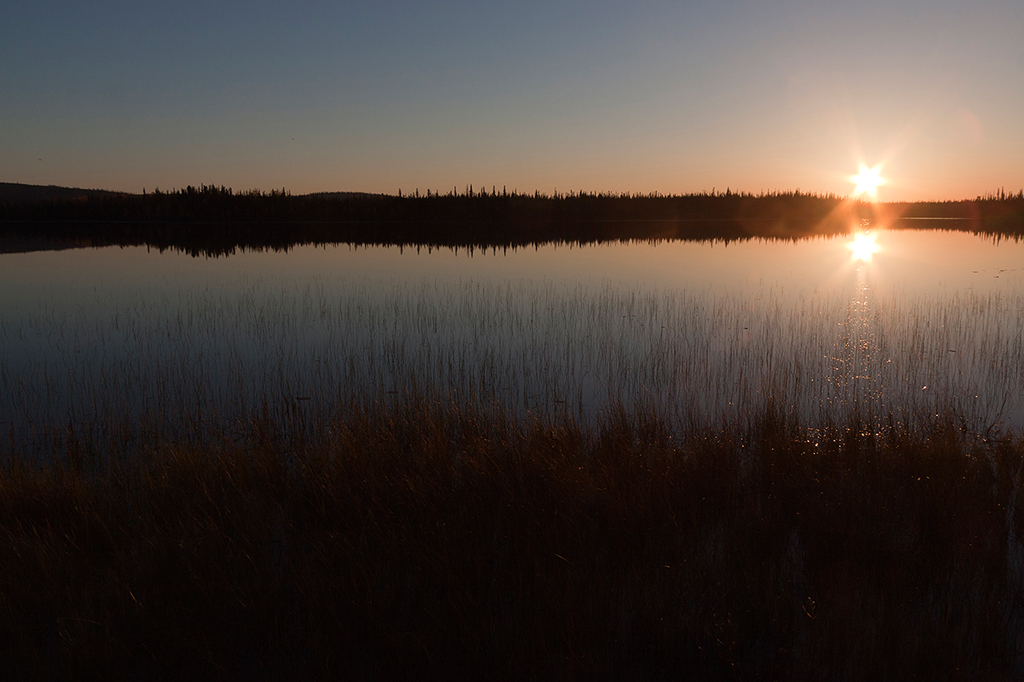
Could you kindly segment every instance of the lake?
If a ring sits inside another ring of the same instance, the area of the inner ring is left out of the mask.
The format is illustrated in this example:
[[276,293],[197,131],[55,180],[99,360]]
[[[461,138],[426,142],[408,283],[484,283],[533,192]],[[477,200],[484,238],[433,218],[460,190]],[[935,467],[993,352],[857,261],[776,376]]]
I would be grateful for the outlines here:
[[129,440],[147,432],[183,440],[231,436],[253,413],[270,411],[297,431],[312,431],[342,405],[422,399],[478,404],[542,419],[564,416],[595,424],[619,410],[649,412],[678,424],[714,426],[749,422],[771,408],[812,429],[854,420],[870,431],[894,424],[913,430],[945,413],[972,437],[995,437],[1024,425],[1024,244],[950,230],[874,230],[878,252],[862,261],[848,247],[851,236],[799,240],[615,242],[587,246],[552,244],[514,250],[467,250],[329,245],[201,258],[143,247],[78,249],[0,255],[0,431],[11,450],[42,450],[70,434],[108,438],[116,431]]

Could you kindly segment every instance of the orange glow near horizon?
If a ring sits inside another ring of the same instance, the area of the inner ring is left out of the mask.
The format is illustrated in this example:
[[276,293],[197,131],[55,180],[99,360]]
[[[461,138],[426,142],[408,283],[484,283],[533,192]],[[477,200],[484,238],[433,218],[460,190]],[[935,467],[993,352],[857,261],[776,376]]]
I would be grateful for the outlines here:
[[860,164],[858,175],[850,176],[849,180],[855,184],[854,196],[866,194],[873,200],[877,197],[877,188],[888,182],[880,175],[881,169],[881,164],[869,169],[864,164]]

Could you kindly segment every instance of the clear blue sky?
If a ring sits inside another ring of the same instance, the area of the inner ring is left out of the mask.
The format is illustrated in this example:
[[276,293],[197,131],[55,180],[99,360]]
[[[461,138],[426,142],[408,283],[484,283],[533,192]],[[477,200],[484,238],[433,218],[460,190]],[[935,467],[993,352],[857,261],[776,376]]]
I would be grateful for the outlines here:
[[138,191],[205,183],[248,189],[403,191],[489,185],[532,191],[571,190],[682,193],[716,188],[752,191],[790,189],[848,194],[858,163],[883,164],[881,199],[946,199],[1024,187],[1024,1],[982,0],[973,3],[879,1],[743,3],[597,2],[519,3],[47,2],[7,3],[0,26],[0,181]]

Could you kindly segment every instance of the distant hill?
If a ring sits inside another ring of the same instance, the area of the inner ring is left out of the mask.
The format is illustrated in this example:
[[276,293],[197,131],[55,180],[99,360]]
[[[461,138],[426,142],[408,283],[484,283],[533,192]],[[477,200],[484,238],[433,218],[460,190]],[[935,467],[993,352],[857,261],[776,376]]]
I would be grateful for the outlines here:
[[[44,186],[19,183],[6,183],[0,182],[0,203],[21,203],[42,202],[56,200],[68,200],[104,196],[133,196],[132,193],[95,189],[72,188],[50,185]],[[319,199],[336,199],[340,200],[355,199],[366,199],[376,197],[384,197],[388,195],[362,192],[331,191],[310,193],[302,196]]]
[[75,199],[102,196],[111,196],[126,195],[127,193],[95,189],[70,188],[50,185],[46,186],[15,183],[6,183],[0,182],[0,203],[25,203],[45,201]]

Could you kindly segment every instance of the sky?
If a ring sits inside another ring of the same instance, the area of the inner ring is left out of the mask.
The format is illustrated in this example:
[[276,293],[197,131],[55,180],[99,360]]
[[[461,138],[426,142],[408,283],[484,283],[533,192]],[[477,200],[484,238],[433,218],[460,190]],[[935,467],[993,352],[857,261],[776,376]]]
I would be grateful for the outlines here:
[[859,165],[881,166],[880,200],[961,199],[1024,186],[1024,1],[980,0],[972,2],[878,0],[746,2],[408,2],[54,2],[8,3],[0,23],[0,181],[134,191],[212,184],[243,190],[406,192],[489,186],[526,191],[689,192],[794,190],[849,195]]

